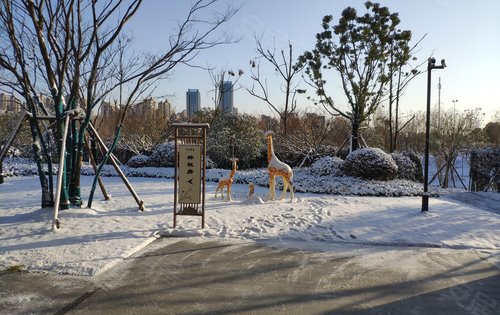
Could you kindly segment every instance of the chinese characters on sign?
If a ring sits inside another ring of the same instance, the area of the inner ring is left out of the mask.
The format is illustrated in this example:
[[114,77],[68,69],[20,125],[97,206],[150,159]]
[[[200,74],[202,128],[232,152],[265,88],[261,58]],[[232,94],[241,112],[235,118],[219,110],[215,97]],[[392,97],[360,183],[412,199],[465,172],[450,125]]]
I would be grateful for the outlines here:
[[200,204],[201,188],[201,171],[200,173],[201,165],[201,147],[198,145],[179,145],[179,180],[178,199],[179,203],[188,204]]

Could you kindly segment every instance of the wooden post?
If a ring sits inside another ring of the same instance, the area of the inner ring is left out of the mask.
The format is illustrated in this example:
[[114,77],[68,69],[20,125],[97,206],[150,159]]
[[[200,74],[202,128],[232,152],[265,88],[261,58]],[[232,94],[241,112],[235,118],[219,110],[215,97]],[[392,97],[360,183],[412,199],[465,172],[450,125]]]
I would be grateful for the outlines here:
[[178,136],[178,129],[176,126],[174,129],[175,141],[175,145],[174,155],[175,153],[174,162],[174,216],[173,223],[174,229],[176,226],[176,220],[177,212],[176,214],[177,204],[177,187],[178,177],[177,170],[179,165],[178,156],[178,146],[177,142]]
[[[208,128],[208,124],[207,126],[203,128],[203,133],[202,154],[202,171],[203,169],[202,176],[202,209],[203,213],[202,220],[202,227],[204,230],[205,226],[205,214],[204,216],[205,210],[205,202],[206,182],[206,129]],[[233,150],[233,154],[234,156],[234,152]]]
[[[109,157],[112,164],[122,180],[123,181],[135,200],[139,207],[139,211],[144,211],[144,201],[140,199],[128,180],[123,172],[118,165],[116,157],[112,154]],[[101,148],[106,154],[108,151],[108,149],[101,138],[100,137],[95,129],[92,124],[89,124],[89,127],[101,147]]]
[[365,148],[368,148],[368,146],[365,140],[361,134],[358,136],[361,138],[363,145],[364,143]]
[[62,187],[62,180],[64,169],[65,156],[66,146],[66,140],[68,132],[69,123],[70,115],[66,115],[65,120],[65,124],[63,134],[61,149],[59,163],[59,167],[57,181],[56,195],[55,199],[54,210],[54,214],[52,224],[52,230],[55,231],[59,229],[60,223],[58,218],[58,214]]
[[348,141],[350,141],[350,137],[348,138],[346,138],[335,154],[335,156],[337,156],[338,157],[341,151]]
[[[97,170],[97,166],[95,162],[94,157],[89,146],[87,137],[85,137],[84,145],[87,152],[89,156],[90,163],[95,173]],[[111,199],[110,195],[107,192],[101,177],[99,177],[98,180],[99,185],[102,193],[105,199],[106,200],[107,200]]]

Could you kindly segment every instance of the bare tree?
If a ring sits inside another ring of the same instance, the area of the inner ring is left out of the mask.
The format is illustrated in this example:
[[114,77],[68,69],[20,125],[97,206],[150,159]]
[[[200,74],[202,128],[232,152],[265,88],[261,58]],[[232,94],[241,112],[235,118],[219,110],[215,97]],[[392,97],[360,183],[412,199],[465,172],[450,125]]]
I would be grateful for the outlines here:
[[214,104],[214,112],[213,119],[217,118],[219,113],[222,111],[222,105],[225,95],[229,92],[223,83],[232,78],[231,85],[233,93],[237,88],[235,89],[236,84],[244,73],[243,69],[240,69],[236,72],[232,70],[228,70],[226,66],[217,71],[215,68],[208,68],[208,71],[213,88],[212,93],[213,93],[212,100]]
[[[411,116],[404,122],[400,126],[400,99],[411,81],[423,72],[418,69],[427,62],[424,62],[419,64],[414,67],[409,63],[409,60],[416,60],[416,57],[412,56],[415,50],[427,34],[425,34],[419,41],[408,50],[403,50],[392,42],[392,48],[390,51],[390,63],[393,63],[396,69],[391,75],[389,79],[388,104],[388,111],[389,115],[388,119],[389,135],[389,143],[388,152],[394,152],[397,148],[397,143],[399,134],[415,117],[415,115]],[[408,54],[404,58],[408,62],[402,62],[400,55]]]
[[283,159],[295,166],[301,167],[305,165],[309,165],[318,158],[326,155],[333,156],[339,147],[334,146],[333,141],[334,135],[338,126],[334,124],[334,119],[328,118],[321,113],[308,112],[304,111],[295,117],[295,114],[290,122],[289,126],[293,131],[289,132],[286,139],[284,139],[278,135],[276,138],[276,151],[283,154]]
[[[125,26],[139,10],[142,0],[93,1],[59,0],[55,1],[37,0],[0,0],[0,68],[2,72],[0,87],[9,87],[26,100],[26,109],[35,119],[39,112],[46,115],[51,112],[38,100],[41,93],[49,91],[54,103],[55,129],[59,154],[67,154],[66,170],[63,177],[63,192],[61,196],[61,208],[68,207],[70,201],[77,206],[81,204],[79,181],[80,167],[83,154],[84,135],[89,125],[93,109],[110,95],[116,93],[125,94],[120,104],[124,108],[117,127],[117,141],[126,111],[137,98],[150,92],[160,80],[168,76],[173,68],[180,64],[190,65],[200,51],[231,42],[231,38],[217,32],[238,10],[231,7],[220,13],[213,13],[206,19],[201,17],[217,0],[197,0],[170,37],[165,51],[154,55],[146,54],[123,59],[124,44],[119,40]],[[39,120],[31,119],[34,148],[37,159],[42,189],[42,206],[50,206],[54,202],[50,185],[51,175],[47,180],[42,165],[50,161],[42,140]],[[67,115],[77,116],[78,120],[73,120],[69,129],[67,152],[62,152],[64,120]]]
[[[275,49],[264,48],[261,40],[256,39],[256,51],[258,55],[256,59],[250,61],[253,84],[251,88],[245,88],[251,95],[267,103],[270,108],[279,115],[282,125],[283,136],[287,136],[287,122],[289,118],[297,109],[297,101],[296,97],[300,90],[298,88],[300,82],[294,80],[304,67],[295,65],[296,61],[293,55],[293,46],[289,42],[287,52],[282,48],[278,54]],[[261,77],[259,59],[263,59],[273,67],[280,79],[280,90],[284,95],[284,99],[272,99],[269,89],[267,79]]]
[[[474,130],[480,130],[479,127],[482,121],[483,116],[480,109],[477,108],[472,110],[466,110],[461,113],[450,111],[442,113],[440,117],[439,128],[435,125],[432,126],[433,139],[431,148],[436,161],[438,170],[437,175],[442,187],[447,189],[450,178],[456,186],[455,180],[459,177],[454,165],[457,158],[461,151],[469,148],[480,140],[480,135]],[[438,121],[437,118],[431,121]],[[433,115],[437,116],[435,112]]]

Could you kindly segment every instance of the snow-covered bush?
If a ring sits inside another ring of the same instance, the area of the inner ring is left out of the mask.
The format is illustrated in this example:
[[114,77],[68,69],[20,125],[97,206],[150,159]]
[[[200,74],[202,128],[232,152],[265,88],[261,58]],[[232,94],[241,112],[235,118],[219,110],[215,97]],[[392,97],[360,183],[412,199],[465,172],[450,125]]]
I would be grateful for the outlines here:
[[401,152],[403,155],[407,157],[414,163],[415,167],[415,176],[414,180],[421,182],[423,182],[423,173],[422,162],[419,155],[412,150],[406,150]]
[[18,149],[12,146],[7,150],[6,156],[9,157],[21,157],[21,151]]
[[216,163],[208,156],[206,158],[206,169],[212,169],[217,167]]
[[341,158],[327,156],[321,158],[317,160],[311,165],[310,170],[310,174],[318,176],[343,176],[342,170],[342,166],[344,162]]
[[[309,169],[294,169],[294,174],[293,185],[296,192],[348,195],[371,196],[414,196],[422,194],[422,184],[413,181],[397,179],[390,181],[364,180],[360,178],[344,177],[317,176],[311,174]],[[32,160],[21,158],[6,158],[4,161],[4,172],[8,176],[32,176],[38,173],[36,165]],[[174,168],[158,168],[154,167],[132,168],[123,165],[119,166],[127,177],[144,177],[174,179]],[[242,171],[238,170],[234,177],[234,183],[247,185],[251,182],[258,186],[264,187],[268,187],[269,179],[269,173],[267,169],[263,168]],[[211,169],[206,172],[207,181],[212,182],[216,182],[222,177],[228,174],[230,170],[216,169]],[[105,165],[102,170],[101,176],[119,176],[112,165]],[[84,163],[82,167],[82,175],[91,176],[95,175],[93,169],[88,163]],[[282,179],[279,177],[276,184],[277,189],[282,189]],[[55,175],[57,172],[57,165],[53,165]],[[262,191],[267,192],[264,188]]]
[[170,167],[174,166],[175,150],[175,141],[171,141],[162,143],[155,148],[152,154],[149,158],[148,166],[157,167]]
[[29,159],[33,157],[33,150],[31,145],[22,145],[17,147],[11,146],[7,151],[6,157],[12,157],[27,158]]
[[396,178],[401,179],[416,180],[417,166],[409,157],[401,153],[396,152],[391,154],[391,156],[398,168],[397,175],[396,173]]
[[479,191],[495,187],[488,187],[490,183],[495,186],[498,192],[500,189],[500,148],[494,148],[490,147],[490,148],[475,149],[470,152],[470,174],[472,182],[472,189],[475,191]]
[[[3,174],[8,177],[11,176],[32,176],[38,174],[38,170],[36,165],[31,159],[20,157],[7,157],[3,162]],[[54,165],[53,171],[57,172],[57,169]],[[47,169],[44,170],[47,171]]]
[[139,154],[130,158],[126,164],[128,167],[137,168],[144,167],[148,165],[149,161],[149,157],[145,155]]
[[239,168],[244,169],[254,167],[261,154],[261,148],[264,144],[264,139],[261,132],[258,127],[258,122],[256,118],[250,115],[244,114],[219,113],[212,123],[210,128],[207,132],[207,153],[217,165],[217,167],[226,167],[228,158],[235,157],[239,159]]
[[[136,155],[129,159],[125,166],[133,168],[142,168],[151,166],[154,167],[158,166],[163,167],[173,167],[174,165],[175,151],[174,142],[169,142],[172,144],[172,148],[170,148],[170,144],[162,146],[160,145],[157,150],[154,151],[158,153],[155,155],[151,155],[151,157],[141,154]],[[214,162],[207,155],[206,162],[206,168],[209,169],[216,168],[216,163]],[[161,153],[165,154],[162,159]],[[154,159],[154,161],[151,160]]]
[[344,174],[348,176],[360,177],[366,179],[389,180],[395,178],[398,170],[398,167],[390,155],[377,148],[361,148],[349,154],[344,162],[343,167]]

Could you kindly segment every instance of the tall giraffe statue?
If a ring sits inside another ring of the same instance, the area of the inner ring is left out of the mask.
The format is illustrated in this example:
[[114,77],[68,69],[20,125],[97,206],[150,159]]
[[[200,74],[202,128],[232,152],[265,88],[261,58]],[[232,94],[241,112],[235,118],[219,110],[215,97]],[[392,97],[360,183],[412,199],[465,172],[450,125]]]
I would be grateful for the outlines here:
[[272,136],[273,132],[268,130],[265,134],[267,141],[267,148],[268,168],[270,180],[269,183],[269,192],[267,198],[269,200],[274,200],[276,196],[276,187],[275,189],[276,176],[281,176],[283,180],[283,190],[279,200],[284,199],[287,189],[289,189],[291,194],[291,201],[294,197],[293,185],[292,187],[293,172],[290,166],[285,163],[280,161],[275,155],[274,153]]
[[224,177],[220,179],[219,180],[217,188],[215,194],[215,198],[217,197],[217,193],[220,189],[222,199],[224,198],[223,193],[223,188],[227,186],[227,199],[232,201],[231,196],[231,187],[233,182],[233,178],[236,172],[237,166],[237,162],[240,160],[236,158],[231,158],[230,161],[232,164],[232,169],[230,173],[229,177]]

